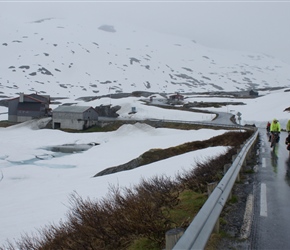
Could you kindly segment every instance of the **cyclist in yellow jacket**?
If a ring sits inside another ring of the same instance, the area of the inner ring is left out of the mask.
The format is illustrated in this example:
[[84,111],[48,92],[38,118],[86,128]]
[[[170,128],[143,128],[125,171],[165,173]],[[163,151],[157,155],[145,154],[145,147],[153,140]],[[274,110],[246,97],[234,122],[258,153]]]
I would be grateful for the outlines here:
[[[281,131],[281,127],[279,122],[276,118],[274,119],[273,120],[270,127],[270,132],[271,134],[269,142],[270,140],[271,142],[271,137],[274,136],[274,133],[278,133],[277,139],[276,142],[279,142],[280,138],[280,136],[279,135]],[[272,148],[272,145],[271,146]]]
[[289,119],[286,126],[286,130],[289,134],[290,132],[290,119]]
[[286,130],[288,133],[288,135],[285,140],[285,144],[287,145],[287,150],[289,150],[289,155],[290,153],[290,119],[289,119],[286,126]]

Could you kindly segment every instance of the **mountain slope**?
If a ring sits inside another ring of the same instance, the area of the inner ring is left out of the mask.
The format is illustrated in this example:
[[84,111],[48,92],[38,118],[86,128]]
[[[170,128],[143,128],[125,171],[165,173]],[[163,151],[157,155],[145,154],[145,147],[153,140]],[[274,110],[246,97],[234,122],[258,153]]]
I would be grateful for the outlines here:
[[6,29],[1,31],[0,53],[5,59],[0,61],[0,91],[8,96],[13,96],[20,92],[36,92],[53,96],[63,96],[73,98],[112,93],[129,93],[135,91],[164,92],[187,92],[222,91],[233,91],[282,86],[289,86],[290,82],[288,75],[290,65],[272,57],[260,54],[248,54],[240,52],[211,49],[184,38],[176,37],[120,25],[105,25],[95,22],[74,23],[73,20],[47,18],[33,22],[14,25],[6,24]]

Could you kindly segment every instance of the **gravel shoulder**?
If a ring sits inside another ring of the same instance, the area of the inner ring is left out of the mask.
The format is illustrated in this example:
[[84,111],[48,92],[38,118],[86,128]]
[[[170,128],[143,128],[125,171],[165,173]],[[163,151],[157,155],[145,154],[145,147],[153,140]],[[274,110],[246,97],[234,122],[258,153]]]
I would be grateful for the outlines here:
[[258,164],[259,156],[259,150],[258,152],[259,143],[257,143],[252,153],[253,156],[250,161],[247,161],[247,165],[243,169],[240,174],[240,181],[236,182],[233,188],[232,193],[232,198],[228,201],[221,214],[220,218],[220,232],[221,238],[218,242],[214,249],[220,250],[233,249],[251,249],[251,241],[250,234],[252,219],[253,205],[253,194],[255,186],[256,173],[256,169]]

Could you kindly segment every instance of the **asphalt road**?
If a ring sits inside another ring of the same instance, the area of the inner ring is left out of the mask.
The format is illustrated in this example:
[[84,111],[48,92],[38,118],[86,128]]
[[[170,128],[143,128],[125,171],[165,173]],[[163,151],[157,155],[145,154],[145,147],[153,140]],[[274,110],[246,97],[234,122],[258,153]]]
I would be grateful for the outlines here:
[[270,147],[265,130],[260,130],[261,141],[260,156],[260,162],[256,178],[257,180],[254,190],[254,210],[251,233],[251,249],[257,249],[282,250],[290,249],[290,166],[289,151],[287,151],[285,143],[286,132],[281,132],[281,138],[279,143],[274,150]]
[[229,125],[233,125],[234,123],[230,120],[233,115],[234,114],[223,112],[218,112],[218,114],[217,118],[212,121],[211,122],[215,124],[222,124]]

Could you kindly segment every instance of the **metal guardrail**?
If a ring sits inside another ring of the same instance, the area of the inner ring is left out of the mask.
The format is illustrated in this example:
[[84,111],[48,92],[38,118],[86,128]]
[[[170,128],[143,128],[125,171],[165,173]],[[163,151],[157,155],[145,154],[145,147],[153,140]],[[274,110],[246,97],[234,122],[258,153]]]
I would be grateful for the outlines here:
[[[246,129],[248,128],[237,124],[226,124],[210,122],[189,121],[173,120],[159,119],[155,119],[151,118],[149,119],[145,119],[147,120],[153,122],[158,122],[173,123],[177,123],[192,124],[208,126],[223,127],[234,128],[241,129],[239,128]],[[143,122],[144,120],[144,119],[142,120]]]
[[199,212],[184,233],[176,244],[172,249],[175,250],[204,249],[207,243],[217,221],[224,206],[227,201],[238,175],[247,155],[253,144],[256,140],[258,135],[258,129],[253,136],[247,141],[222,179],[214,190],[209,197]]
[[103,117],[99,117],[99,122],[107,122],[120,121],[124,121],[129,122],[127,121],[134,122],[142,122],[146,121],[158,123],[175,123],[192,124],[197,125],[221,127],[227,128],[246,129],[250,129],[249,127],[241,126],[243,125],[233,124],[228,124],[212,122],[207,122],[201,121],[203,122],[195,121],[188,121],[174,120],[160,119],[148,118],[146,119],[142,118],[138,119],[134,118],[135,119],[127,118],[121,118],[115,119],[117,118]]

